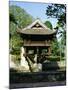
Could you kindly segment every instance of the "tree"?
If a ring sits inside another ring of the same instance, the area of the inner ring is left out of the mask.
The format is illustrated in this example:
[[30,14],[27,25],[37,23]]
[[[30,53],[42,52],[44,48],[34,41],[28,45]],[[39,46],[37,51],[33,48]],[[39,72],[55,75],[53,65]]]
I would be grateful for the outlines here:
[[17,21],[15,17],[12,13],[9,13],[9,18],[10,22],[12,22],[16,24],[17,24]]
[[66,23],[66,5],[64,4],[50,4],[52,5],[48,5],[46,12],[46,15],[52,18],[57,18],[58,19],[58,23],[61,24],[59,25],[63,27]]
[[50,28],[52,31],[53,27],[50,21],[46,21],[44,24],[49,28]]
[[9,9],[10,15],[14,16],[17,22],[18,26],[18,27],[23,28],[31,23],[33,19],[34,18],[30,15],[23,9],[18,6],[15,6],[13,5],[9,7]]
[[9,25],[10,29],[9,27],[10,41],[9,40],[10,45],[10,48],[14,50],[19,48],[20,50],[21,44],[21,40],[22,40],[20,36],[16,31],[18,28],[22,29],[23,28],[30,24],[33,20],[33,17],[28,14],[25,10],[17,6],[12,5],[12,6],[9,7],[9,22],[10,20]]
[[54,39],[52,42],[51,48],[52,52],[52,55],[55,56],[59,56],[60,54],[60,50],[59,43],[57,39]]
[[61,39],[60,43],[61,41],[61,46],[63,50],[60,51],[63,51],[66,44],[66,5],[64,4],[51,4],[49,5],[48,6],[46,12],[46,14],[48,17],[55,18],[58,20],[56,28],[58,29],[58,33],[60,37],[58,38],[62,38]]
[[59,32],[64,35],[65,39],[67,37],[63,34],[66,33],[66,5],[64,4],[50,4],[52,5],[48,5],[46,12],[46,14],[48,17],[55,18],[58,20],[57,24],[58,30],[60,27],[64,30],[62,31],[60,30]]
[[[59,48],[59,44],[57,38],[56,38],[52,41],[51,50],[53,52],[51,52],[53,56],[54,56],[58,55],[58,57],[60,52]],[[52,31],[53,27],[50,21],[46,21],[44,24],[49,28],[50,28]]]

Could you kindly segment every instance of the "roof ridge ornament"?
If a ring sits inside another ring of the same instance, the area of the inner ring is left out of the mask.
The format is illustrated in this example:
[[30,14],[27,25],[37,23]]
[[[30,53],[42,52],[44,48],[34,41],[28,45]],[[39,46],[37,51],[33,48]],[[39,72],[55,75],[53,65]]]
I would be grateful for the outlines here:
[[23,30],[30,29],[37,23],[38,23],[42,26],[41,27],[47,30],[52,30],[49,28],[43,23],[42,22],[38,17],[33,23],[22,29]]
[[[37,35],[35,34],[40,35],[47,35],[56,34],[57,32],[57,30],[52,29],[54,30],[52,30],[47,27],[43,22],[42,24],[42,21],[38,19],[37,18],[34,22],[21,30],[20,29],[20,33],[26,34],[30,34],[34,35],[32,34]],[[40,26],[36,27],[37,22]]]

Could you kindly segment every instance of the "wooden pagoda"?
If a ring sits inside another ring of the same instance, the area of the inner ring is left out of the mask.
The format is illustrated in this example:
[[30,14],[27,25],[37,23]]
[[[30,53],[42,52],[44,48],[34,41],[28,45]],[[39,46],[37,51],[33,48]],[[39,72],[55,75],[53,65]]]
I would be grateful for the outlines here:
[[[31,54],[34,59],[35,54],[36,55],[37,53],[37,63],[39,63],[43,62],[46,58],[47,55],[48,57],[51,53],[51,40],[52,42],[53,38],[57,37],[56,36],[57,31],[55,30],[51,30],[38,19],[33,22],[33,23],[26,27],[21,30],[18,30],[18,31],[23,39],[23,46],[25,50],[25,55],[29,57],[29,59]],[[31,60],[33,61],[32,58]]]

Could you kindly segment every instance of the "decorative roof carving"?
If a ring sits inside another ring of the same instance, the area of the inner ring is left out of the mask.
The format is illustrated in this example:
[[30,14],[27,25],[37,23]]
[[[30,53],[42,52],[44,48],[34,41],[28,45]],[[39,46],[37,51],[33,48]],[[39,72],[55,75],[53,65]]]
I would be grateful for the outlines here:
[[53,30],[50,29],[38,19],[36,20],[31,24],[21,30],[18,30],[19,33],[25,34],[29,34],[36,35],[34,34],[39,35],[45,35],[56,34],[57,31],[53,29]]

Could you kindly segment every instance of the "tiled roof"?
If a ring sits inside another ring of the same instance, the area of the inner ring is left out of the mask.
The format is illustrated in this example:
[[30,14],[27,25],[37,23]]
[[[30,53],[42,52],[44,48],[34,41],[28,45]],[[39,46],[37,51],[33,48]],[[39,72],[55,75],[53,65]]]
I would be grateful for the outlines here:
[[[33,23],[26,27],[21,30],[18,30],[19,33],[26,34],[39,35],[48,35],[56,33],[56,30],[51,30],[38,19],[39,20],[35,20]],[[40,28],[37,27],[33,28],[33,26],[37,25],[35,24],[38,24],[42,27]]]

